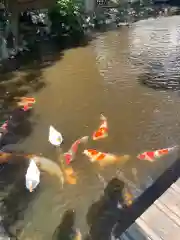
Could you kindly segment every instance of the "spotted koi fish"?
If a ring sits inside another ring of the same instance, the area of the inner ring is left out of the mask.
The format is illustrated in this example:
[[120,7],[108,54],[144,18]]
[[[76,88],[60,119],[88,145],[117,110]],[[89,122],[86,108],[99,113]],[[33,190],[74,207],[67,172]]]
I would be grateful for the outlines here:
[[158,159],[168,154],[177,148],[177,146],[173,146],[175,147],[161,149],[153,151],[150,151],[144,152],[138,155],[137,158],[141,160],[145,160],[148,161],[153,162]]
[[107,118],[101,114],[100,121],[101,119],[101,123],[98,129],[99,130],[97,130],[93,133],[92,138],[93,140],[97,140],[105,138],[108,136],[108,127]]
[[64,153],[64,156],[66,164],[68,165],[73,161],[78,150],[79,145],[82,143],[86,143],[88,140],[88,136],[85,136],[77,140],[73,143],[71,147],[68,151],[69,152]]
[[130,156],[128,155],[118,156],[113,154],[101,152],[98,151],[93,149],[87,149],[83,151],[83,154],[87,156],[92,163],[95,162],[99,163],[100,166],[104,166],[117,163],[120,162],[124,162],[130,159]]

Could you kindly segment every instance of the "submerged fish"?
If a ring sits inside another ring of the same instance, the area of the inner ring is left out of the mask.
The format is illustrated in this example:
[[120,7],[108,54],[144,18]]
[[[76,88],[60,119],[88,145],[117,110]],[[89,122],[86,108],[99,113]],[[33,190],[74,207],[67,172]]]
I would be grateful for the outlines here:
[[63,187],[64,183],[64,177],[62,171],[62,170],[58,164],[52,161],[51,160],[41,156],[34,156],[33,159],[39,168],[41,170],[46,172],[52,176],[54,176],[58,178],[60,183],[61,183],[62,187]]
[[16,97],[13,99],[17,100],[17,103],[18,107],[23,107],[21,108],[25,111],[27,111],[33,107],[33,106],[36,102],[35,98],[31,97]]
[[144,152],[138,155],[137,158],[141,160],[146,160],[152,162],[153,162],[158,159],[168,154],[177,148],[177,146],[173,146],[175,147],[166,148],[153,151],[150,151]]
[[27,161],[31,161],[32,158],[39,169],[46,172],[47,173],[52,176],[54,176],[58,178],[62,186],[63,186],[64,182],[64,177],[61,169],[59,165],[56,163],[47,158],[33,154],[18,154],[14,153],[0,152],[0,164],[5,163],[11,162],[12,163],[20,163],[19,160],[22,161],[22,160]]
[[65,182],[69,184],[73,185],[77,183],[77,177],[75,172],[73,168],[70,166],[65,165],[65,159],[63,154],[60,154],[58,158],[58,161],[60,165],[60,167],[62,171],[64,179]]
[[88,140],[88,136],[85,136],[77,140],[73,143],[71,147],[68,151],[69,152],[64,153],[64,156],[66,164],[68,164],[69,165],[74,159],[77,152],[78,148],[81,143],[86,143]]
[[93,133],[92,138],[93,140],[97,140],[105,138],[108,136],[108,127],[107,118],[101,114],[100,121],[101,119],[101,123],[98,129],[99,130],[97,130]]
[[97,163],[101,166],[104,166],[120,162],[124,162],[123,163],[130,159],[130,157],[129,155],[125,155],[119,156],[113,154],[101,152],[98,151],[93,149],[87,149],[83,151],[83,154],[87,156],[91,162],[99,162]]

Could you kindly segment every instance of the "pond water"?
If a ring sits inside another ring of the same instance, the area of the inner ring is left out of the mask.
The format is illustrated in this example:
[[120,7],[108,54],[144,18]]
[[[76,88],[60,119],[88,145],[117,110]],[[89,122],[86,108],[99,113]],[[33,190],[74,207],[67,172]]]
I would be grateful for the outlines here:
[[[123,178],[130,186],[135,185],[140,189],[144,189],[177,159],[177,152],[164,159],[154,163],[140,161],[136,157],[139,152],[171,146],[178,144],[180,137],[179,133],[180,119],[179,76],[179,41],[180,37],[179,28],[180,17],[168,17],[164,18],[151,19],[138,22],[129,27],[123,27],[119,29],[96,34],[96,36],[88,46],[66,50],[63,57],[52,66],[43,70],[43,80],[47,84],[39,93],[35,94],[37,101],[32,118],[35,122],[32,133],[21,145],[24,151],[40,153],[56,162],[57,156],[55,150],[48,142],[48,129],[51,124],[64,135],[64,143],[62,147],[64,151],[68,150],[72,142],[81,136],[90,135],[98,127],[101,112],[107,117],[109,125],[109,137],[97,142],[89,141],[88,147],[121,155],[130,154],[130,160],[124,164],[108,167],[102,170],[90,164],[86,157],[81,154],[82,148],[79,152],[73,166],[78,175],[78,181],[76,185],[65,185],[63,191],[57,180],[44,174],[40,186],[29,203],[23,214],[23,230],[20,238],[24,240],[46,240],[50,239],[64,212],[69,209],[74,209],[76,213],[75,226],[80,229],[84,236],[89,230],[86,218],[88,211],[92,204],[98,200],[103,192],[104,186],[98,177],[98,172],[108,183],[114,176]],[[169,91],[170,88],[177,91]]]

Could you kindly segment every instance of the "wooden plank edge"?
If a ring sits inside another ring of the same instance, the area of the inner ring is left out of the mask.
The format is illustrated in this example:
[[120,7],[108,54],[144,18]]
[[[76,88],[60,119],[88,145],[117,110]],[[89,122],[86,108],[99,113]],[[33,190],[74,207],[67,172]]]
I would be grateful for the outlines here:
[[149,239],[156,240],[164,240],[159,236],[150,228],[148,226],[144,220],[140,218],[139,217],[136,221],[137,224],[144,232],[145,233],[151,238]]
[[154,203],[157,208],[161,211],[169,218],[179,227],[180,227],[180,216],[179,216],[176,214],[170,209],[159,200],[156,200],[155,203]]

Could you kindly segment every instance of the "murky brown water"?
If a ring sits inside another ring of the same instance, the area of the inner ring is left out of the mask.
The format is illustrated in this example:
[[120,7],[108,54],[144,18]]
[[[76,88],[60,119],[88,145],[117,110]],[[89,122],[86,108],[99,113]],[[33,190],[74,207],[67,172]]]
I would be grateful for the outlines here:
[[[146,187],[154,179],[162,173],[176,158],[176,154],[167,159],[155,163],[141,162],[135,158],[138,153],[145,150],[171,146],[179,143],[180,107],[180,100],[178,92],[157,91],[142,84],[138,81],[145,68],[147,72],[147,65],[152,67],[152,63],[166,63],[164,69],[173,64],[172,61],[177,64],[177,54],[172,55],[172,48],[178,52],[179,48],[179,39],[174,37],[179,34],[178,25],[179,17],[173,17],[162,20],[148,20],[137,23],[131,27],[99,34],[88,46],[66,51],[64,57],[49,68],[44,71],[43,76],[47,85],[41,92],[36,95],[37,101],[34,118],[36,122],[32,135],[23,143],[24,149],[31,152],[42,153],[47,157],[56,160],[56,155],[53,148],[48,142],[48,130],[50,124],[54,125],[64,136],[63,150],[67,150],[73,141],[81,136],[91,135],[98,125],[101,112],[107,117],[109,124],[109,137],[103,141],[87,143],[89,147],[97,148],[102,151],[120,154],[131,154],[131,159],[126,164],[108,168],[100,172],[107,181],[120,173],[126,178],[142,188]],[[103,184],[99,180],[96,173],[97,169],[91,166],[86,158],[79,154],[73,164],[78,174],[78,182],[76,186],[66,186],[62,191],[56,180],[47,176],[43,177],[40,188],[35,198],[29,205],[25,212],[24,229],[20,239],[42,240],[49,240],[56,227],[60,222],[60,218],[66,210],[73,208],[77,213],[76,225],[84,233],[88,231],[88,227],[86,223],[86,215],[92,203],[98,200],[103,190]],[[132,168],[137,168],[137,175],[134,179]],[[132,65],[140,61],[141,65]],[[169,72],[164,78],[170,76]],[[179,74],[174,70],[173,74]],[[159,71],[163,72],[162,67]]]

